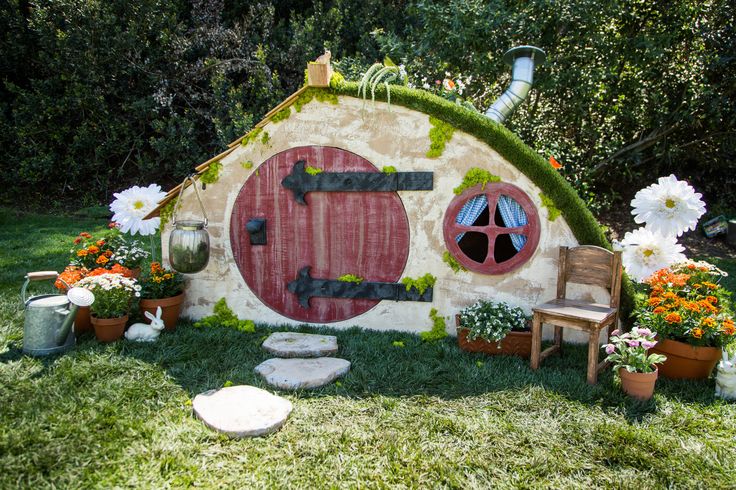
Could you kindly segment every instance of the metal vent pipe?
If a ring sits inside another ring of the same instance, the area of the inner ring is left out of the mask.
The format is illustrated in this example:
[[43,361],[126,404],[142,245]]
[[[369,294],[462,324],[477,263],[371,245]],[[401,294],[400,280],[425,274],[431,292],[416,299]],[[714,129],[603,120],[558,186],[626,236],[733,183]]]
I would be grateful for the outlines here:
[[504,62],[512,67],[512,82],[505,92],[495,101],[485,114],[489,118],[499,123],[503,123],[524,100],[532,87],[535,64],[543,64],[546,58],[545,52],[540,48],[525,45],[512,48],[505,53],[503,57]]

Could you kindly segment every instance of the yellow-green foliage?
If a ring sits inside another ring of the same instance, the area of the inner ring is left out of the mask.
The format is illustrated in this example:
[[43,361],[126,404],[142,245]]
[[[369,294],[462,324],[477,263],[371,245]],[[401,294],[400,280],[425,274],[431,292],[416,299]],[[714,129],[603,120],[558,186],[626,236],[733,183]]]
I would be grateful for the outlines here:
[[319,102],[328,103],[335,105],[339,104],[338,98],[336,95],[328,91],[315,88],[309,88],[296,99],[293,105],[294,109],[298,112],[301,112],[303,106],[309,103],[316,98]]
[[542,202],[543,207],[547,208],[548,214],[548,221],[554,221],[560,216],[561,212],[555,205],[553,201],[548,197],[542,193],[538,193]]
[[361,284],[364,280],[365,279],[361,277],[356,275],[350,274],[346,274],[339,277],[338,276],[338,280],[344,282],[348,282],[357,284]]
[[257,140],[257,139],[261,134],[263,130],[263,129],[259,127],[252,130],[247,134],[245,135],[241,141],[241,146],[246,146],[253,142]]
[[392,344],[392,346],[401,348],[405,347],[405,345],[403,341],[393,341]]
[[429,158],[435,158],[441,156],[445,148],[446,144],[451,138],[455,130],[454,126],[439,119],[432,116],[429,116],[429,121],[432,127],[429,132],[430,148],[426,155]]
[[160,209],[159,213],[160,221],[160,230],[169,222],[172,217],[174,209],[179,198],[174,198]]
[[291,107],[289,106],[275,113],[270,119],[271,122],[276,123],[285,120],[289,118],[291,114]]
[[268,132],[264,131],[262,134],[261,139],[261,143],[264,145],[268,145],[270,141],[270,136]]
[[313,176],[319,174],[323,172],[323,170],[319,168],[311,166],[306,166],[305,171],[306,173]]
[[213,315],[203,318],[194,324],[195,328],[214,327],[223,327],[232,328],[239,331],[247,333],[251,333],[255,332],[255,323],[251,320],[240,320],[227,305],[225,298],[221,298],[215,305]]
[[241,165],[244,169],[249,170],[253,168],[254,164],[252,161],[248,160],[244,162]]
[[428,288],[434,286],[436,281],[436,277],[428,273],[423,276],[416,279],[409,277],[404,278],[400,281],[405,285],[407,292],[413,287],[417,289],[420,295],[424,293]]
[[345,84],[345,79],[343,75],[337,71],[333,71],[329,84],[330,88],[338,88]]
[[457,260],[448,250],[443,253],[443,261],[456,273],[462,271],[464,272],[468,270],[460,264]]
[[219,176],[223,166],[220,162],[212,162],[209,166],[200,176],[200,182],[203,184],[214,184],[219,180]]
[[446,323],[444,318],[438,315],[438,310],[432,307],[429,316],[433,323],[432,329],[429,331],[421,332],[420,337],[425,341],[430,342],[439,340],[447,337],[446,327]]
[[389,165],[387,166],[383,166],[382,168],[382,172],[388,174],[392,174],[397,172],[396,168],[393,166]]
[[453,191],[457,196],[465,190],[482,183],[482,188],[485,189],[486,184],[490,182],[499,182],[501,181],[500,177],[492,174],[486,170],[474,167],[469,169],[462,181],[461,185],[453,189]]

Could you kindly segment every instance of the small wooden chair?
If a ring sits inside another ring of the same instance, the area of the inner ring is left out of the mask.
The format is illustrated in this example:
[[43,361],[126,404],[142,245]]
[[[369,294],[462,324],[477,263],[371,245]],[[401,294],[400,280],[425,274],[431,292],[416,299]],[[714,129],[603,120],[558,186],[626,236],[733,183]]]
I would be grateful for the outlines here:
[[[564,327],[585,331],[589,333],[587,379],[588,384],[596,384],[598,372],[606,367],[606,361],[598,363],[600,330],[608,327],[611,332],[617,324],[622,272],[621,252],[612,252],[596,246],[579,246],[574,248],[560,247],[557,289],[557,299],[537,306],[533,308],[531,368],[537,369],[541,361],[553,353],[561,351]],[[598,304],[566,299],[566,286],[568,282],[591,285],[603,286],[610,290],[610,305]],[[554,345],[541,352],[542,330],[543,323],[554,324]]]

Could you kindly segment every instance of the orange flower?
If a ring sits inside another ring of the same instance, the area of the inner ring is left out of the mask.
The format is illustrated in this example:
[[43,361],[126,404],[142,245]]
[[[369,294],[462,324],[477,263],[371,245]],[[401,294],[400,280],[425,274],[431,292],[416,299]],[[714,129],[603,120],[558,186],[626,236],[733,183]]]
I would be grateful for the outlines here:
[[649,304],[649,306],[657,306],[661,304],[663,300],[663,298],[659,297],[651,297],[648,302]]
[[110,222],[108,225],[109,230],[110,229],[113,229],[117,227],[117,223],[115,222]]
[[550,165],[555,169],[559,169],[563,167],[562,166],[553,156],[550,156],[549,161]]
[[158,262],[152,262],[150,267],[151,273],[156,273],[161,271],[162,269],[161,264]]
[[729,335],[734,335],[736,332],[736,327],[735,327],[733,322],[729,323],[724,322],[722,326],[721,325],[721,330],[724,334]]
[[714,296],[707,296],[706,298],[706,302],[707,301],[714,305],[718,303],[718,298]]
[[172,275],[168,273],[167,273],[163,275],[163,278],[166,280],[168,280],[172,278]]
[[687,301],[683,303],[683,307],[687,310],[694,312],[700,312],[701,308],[698,304],[699,303]]
[[128,268],[125,267],[118,263],[116,263],[110,268],[109,272],[114,273],[121,274],[125,277],[129,277],[128,278],[132,277],[132,271]]
[[78,244],[81,243],[82,240],[81,237],[76,237],[78,238],[75,238],[73,242],[74,244]]
[[690,330],[692,331],[690,332],[693,337],[697,339],[701,338],[703,334],[703,330],[697,327],[694,328]]
[[107,250],[104,252],[104,256],[108,257],[109,259],[113,254],[114,253],[110,250]]
[[106,242],[102,239],[96,242],[96,244],[98,247],[102,247],[105,243]]
[[87,250],[90,254],[96,254],[99,252],[99,248],[97,246],[93,245],[92,245],[88,247]]
[[695,283],[694,285],[693,283],[693,288],[698,289],[699,289],[704,286],[700,283]]
[[717,313],[719,310],[708,301],[706,300],[702,300],[698,301],[698,303],[701,307],[708,311],[713,313]]
[[77,256],[82,257],[84,257],[88,255],[88,251],[86,249],[82,249],[78,251],[77,252]]
[[705,326],[706,327],[714,327],[716,323],[715,319],[711,317],[706,317],[701,320],[701,325]]
[[681,316],[677,313],[672,312],[674,313],[670,313],[665,317],[665,321],[669,323],[680,323],[682,320]]
[[106,264],[109,260],[105,255],[101,255],[97,258],[96,262],[97,264],[101,264],[102,265]]
[[696,268],[696,266],[694,264],[690,263],[691,264],[687,264],[687,268],[691,270],[697,269]]
[[666,308],[665,308],[661,306],[657,306],[653,311],[654,314],[659,314],[663,313],[667,311]]
[[90,233],[85,232],[82,232],[78,235],[81,237],[86,238],[88,239],[93,237],[89,234]]
[[709,282],[705,282],[704,280],[703,285],[706,287],[710,289],[716,289],[718,286],[716,284]]
[[82,267],[72,266],[67,266],[63,272],[59,275],[54,285],[58,289],[62,292],[66,290],[66,285],[71,286],[75,284],[80,280],[85,277],[88,270]]
[[668,291],[664,293],[663,296],[666,299],[677,299],[678,297],[676,293],[669,291]]

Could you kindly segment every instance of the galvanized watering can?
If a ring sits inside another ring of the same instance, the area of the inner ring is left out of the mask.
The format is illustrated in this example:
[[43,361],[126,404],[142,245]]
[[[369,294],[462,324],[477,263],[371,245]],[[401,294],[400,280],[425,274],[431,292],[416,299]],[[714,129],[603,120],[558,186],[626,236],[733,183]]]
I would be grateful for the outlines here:
[[[169,263],[174,270],[183,273],[194,273],[199,272],[207,266],[210,252],[210,242],[207,227],[208,222],[205,210],[198,192],[196,183],[192,176],[188,176],[181,185],[179,196],[173,210],[173,229],[169,237]],[[177,221],[176,216],[177,209],[181,204],[181,196],[188,179],[193,187],[203,215],[204,220],[187,220]]]
[[26,298],[26,292],[31,281],[46,280],[55,280],[59,277],[56,271],[41,271],[27,274],[21,290],[21,297],[24,304],[25,312],[24,323],[23,352],[32,356],[43,356],[62,353],[73,347],[75,343],[75,337],[72,327],[79,306],[90,306],[94,301],[94,294],[84,288],[70,288],[67,294],[45,294]]

